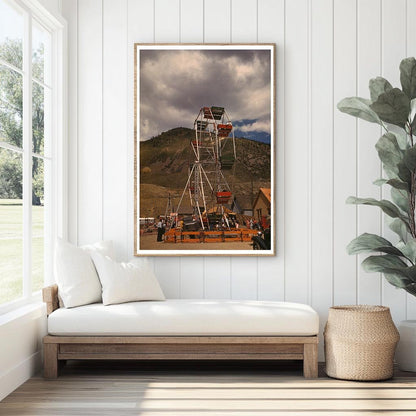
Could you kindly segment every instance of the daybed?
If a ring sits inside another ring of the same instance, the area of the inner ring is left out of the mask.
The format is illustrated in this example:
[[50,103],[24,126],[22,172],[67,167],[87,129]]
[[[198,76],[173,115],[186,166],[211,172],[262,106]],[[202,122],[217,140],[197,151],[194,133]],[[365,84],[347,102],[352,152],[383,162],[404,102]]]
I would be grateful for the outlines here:
[[134,302],[104,306],[101,302],[72,308],[59,308],[58,289],[55,285],[43,289],[43,298],[47,305],[48,321],[48,335],[44,337],[44,378],[57,378],[59,366],[69,359],[132,359],[136,360],[151,359],[206,359],[229,360],[233,359],[280,360],[303,360],[304,377],[309,378],[317,378],[317,350],[319,326],[319,319],[317,313],[307,305],[286,302],[219,300],[177,300]]

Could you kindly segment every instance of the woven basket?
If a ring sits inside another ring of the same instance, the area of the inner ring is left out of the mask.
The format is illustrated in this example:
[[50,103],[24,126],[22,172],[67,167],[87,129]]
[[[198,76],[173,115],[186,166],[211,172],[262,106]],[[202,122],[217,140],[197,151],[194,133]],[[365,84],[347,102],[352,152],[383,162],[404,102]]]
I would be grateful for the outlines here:
[[381,306],[358,305],[354,306],[339,306],[330,308],[328,319],[324,332],[326,368],[327,375],[334,378],[349,380],[384,380],[393,377],[393,361],[395,349],[399,339],[399,334],[392,320],[389,308]]

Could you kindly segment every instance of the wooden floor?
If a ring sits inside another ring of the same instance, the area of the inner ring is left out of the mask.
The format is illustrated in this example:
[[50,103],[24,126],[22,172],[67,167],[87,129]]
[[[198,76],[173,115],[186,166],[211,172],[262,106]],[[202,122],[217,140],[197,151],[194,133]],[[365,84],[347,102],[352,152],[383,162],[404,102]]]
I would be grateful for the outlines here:
[[59,379],[45,381],[41,376],[33,377],[0,403],[0,415],[61,416],[116,415],[183,416],[211,415],[225,416],[314,415],[358,416],[363,415],[416,415],[416,374],[396,372],[392,380],[381,382],[351,382],[329,379],[320,366],[320,377],[315,380],[305,380],[302,376],[301,366],[297,363],[282,364],[254,363],[194,363],[70,362]]

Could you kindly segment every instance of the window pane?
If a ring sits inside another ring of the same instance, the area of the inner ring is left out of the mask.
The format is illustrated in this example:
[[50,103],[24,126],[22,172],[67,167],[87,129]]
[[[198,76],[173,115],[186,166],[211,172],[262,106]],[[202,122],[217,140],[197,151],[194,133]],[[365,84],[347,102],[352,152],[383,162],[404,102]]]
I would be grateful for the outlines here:
[[23,218],[22,195],[22,158],[21,154],[1,148],[0,149],[0,304],[16,299],[22,296],[23,292],[22,284],[23,274]]
[[51,35],[34,20],[33,19],[32,28],[32,72],[33,78],[43,82],[48,85],[50,85],[50,61]]
[[42,159],[34,157],[33,159],[32,172],[32,291],[38,291],[43,287],[44,277],[44,196],[44,162]]
[[[32,146],[32,151],[37,154],[44,155],[45,145],[45,121],[47,124],[49,119],[47,116],[50,114],[45,113],[45,108],[48,108],[45,93],[45,88],[33,81],[32,86]],[[49,91],[47,91],[47,96],[49,96]]]
[[0,0],[0,14],[1,18],[0,31],[0,58],[10,64],[20,69],[22,68],[23,56],[22,51],[24,28],[24,20],[23,13],[14,8],[11,2],[3,0]]
[[0,142],[4,141],[19,147],[22,147],[23,134],[22,121],[23,116],[22,85],[22,76],[18,73],[4,66],[0,65]]

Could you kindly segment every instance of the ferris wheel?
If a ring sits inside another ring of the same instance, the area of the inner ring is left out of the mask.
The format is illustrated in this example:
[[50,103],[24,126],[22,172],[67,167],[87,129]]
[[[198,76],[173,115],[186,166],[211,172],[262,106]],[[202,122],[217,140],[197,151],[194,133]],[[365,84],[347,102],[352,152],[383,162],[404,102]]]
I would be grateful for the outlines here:
[[198,218],[203,231],[209,224],[208,211],[213,209],[227,222],[223,205],[228,203],[232,195],[231,189],[224,175],[223,170],[233,169],[236,158],[236,150],[234,132],[232,122],[224,107],[211,106],[201,108],[194,122],[195,137],[190,144],[195,159],[189,168],[187,181],[178,205],[178,210],[186,193],[188,194],[194,217]]

